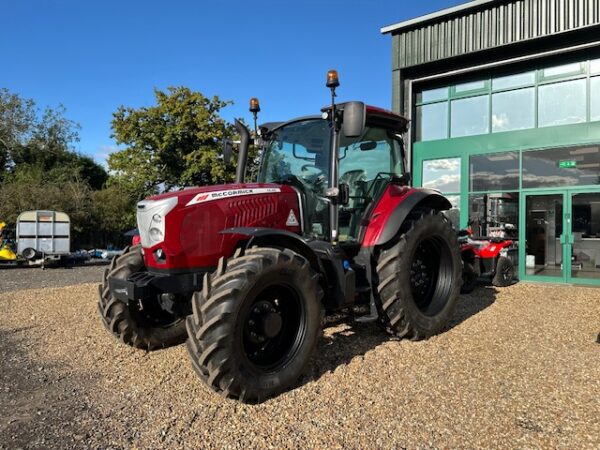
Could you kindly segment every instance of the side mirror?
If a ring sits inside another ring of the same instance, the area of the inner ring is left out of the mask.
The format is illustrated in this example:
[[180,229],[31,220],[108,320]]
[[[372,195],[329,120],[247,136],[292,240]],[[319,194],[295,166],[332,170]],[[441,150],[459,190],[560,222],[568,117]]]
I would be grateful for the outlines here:
[[339,186],[339,195],[338,200],[340,204],[346,206],[349,202],[349,196],[350,192],[349,189],[349,185],[345,183],[341,183]]
[[223,146],[222,150],[223,154],[223,159],[225,163],[225,164],[229,164],[231,160],[232,154],[232,148],[233,144],[231,140],[227,139],[223,139]]
[[345,136],[348,137],[359,137],[364,133],[366,117],[366,111],[365,104],[361,102],[349,102],[344,105],[342,129]]

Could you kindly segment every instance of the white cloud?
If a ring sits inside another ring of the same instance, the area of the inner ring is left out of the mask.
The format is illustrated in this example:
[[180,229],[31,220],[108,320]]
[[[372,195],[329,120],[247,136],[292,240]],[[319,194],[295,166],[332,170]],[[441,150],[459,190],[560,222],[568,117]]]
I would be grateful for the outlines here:
[[424,183],[423,187],[432,189],[436,189],[442,192],[456,192],[460,191],[460,174],[454,175],[444,175],[434,180],[429,181]]
[[456,158],[454,159],[443,159],[428,161],[425,164],[427,170],[436,171],[448,170],[449,171],[455,171],[459,169],[460,160]]

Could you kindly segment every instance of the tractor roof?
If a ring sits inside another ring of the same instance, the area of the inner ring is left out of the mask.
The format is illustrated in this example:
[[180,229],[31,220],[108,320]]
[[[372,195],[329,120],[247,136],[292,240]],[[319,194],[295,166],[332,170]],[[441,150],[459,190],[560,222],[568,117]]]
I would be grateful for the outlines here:
[[[391,111],[381,108],[369,105],[366,105],[367,123],[393,129],[399,132],[405,132],[408,128],[408,119]],[[321,117],[315,115],[296,118],[285,122],[270,122],[262,124],[260,128],[268,132],[288,123],[312,119],[318,119]],[[346,103],[340,103],[335,105],[338,110],[343,110]],[[321,109],[322,112],[328,111],[332,107],[328,106]]]

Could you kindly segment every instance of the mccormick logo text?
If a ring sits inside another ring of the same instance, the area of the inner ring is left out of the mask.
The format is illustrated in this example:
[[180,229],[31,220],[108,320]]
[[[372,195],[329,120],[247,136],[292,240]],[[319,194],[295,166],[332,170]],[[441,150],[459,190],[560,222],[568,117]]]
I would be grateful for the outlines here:
[[240,196],[251,195],[275,193],[281,192],[280,188],[250,188],[246,189],[238,189],[217,191],[204,193],[200,193],[195,196],[188,202],[186,206],[207,202],[224,198],[228,198]]

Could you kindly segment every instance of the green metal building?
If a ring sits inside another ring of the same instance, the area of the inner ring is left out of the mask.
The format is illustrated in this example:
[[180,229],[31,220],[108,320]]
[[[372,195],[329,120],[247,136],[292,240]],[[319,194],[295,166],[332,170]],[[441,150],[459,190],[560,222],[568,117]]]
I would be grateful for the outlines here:
[[448,197],[458,211],[461,227],[471,225],[476,235],[514,237],[519,245],[519,279],[527,280],[600,285],[600,0],[476,0],[428,15],[382,28],[381,32],[392,36],[393,109],[412,120],[407,146],[415,186],[436,188]]

